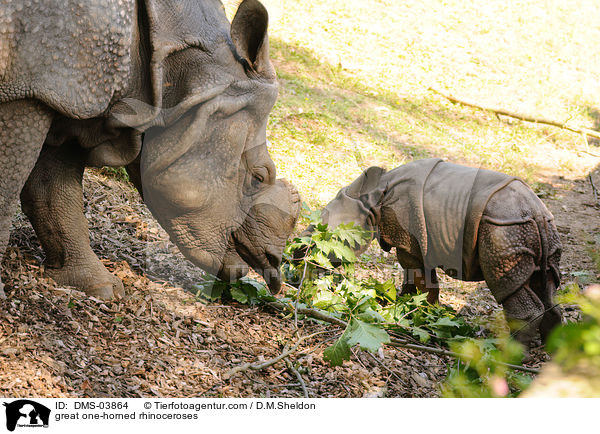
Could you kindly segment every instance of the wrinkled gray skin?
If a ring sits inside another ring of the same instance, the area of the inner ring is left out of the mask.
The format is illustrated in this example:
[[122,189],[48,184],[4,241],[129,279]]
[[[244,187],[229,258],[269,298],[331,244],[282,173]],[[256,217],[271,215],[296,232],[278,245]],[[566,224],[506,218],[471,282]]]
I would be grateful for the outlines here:
[[230,25],[220,2],[213,0],[31,0],[20,1],[0,0],[0,205],[0,255],[5,250],[18,196],[46,253],[46,270],[59,284],[75,286],[96,297],[108,298],[123,294],[123,284],[106,270],[90,248],[82,198],[82,176],[85,166],[126,166],[149,208],[186,257],[201,268],[224,279],[235,279],[245,274],[249,263],[277,289],[280,281],[278,267],[284,240],[290,234],[298,212],[297,193],[288,183],[276,180],[276,169],[267,151],[266,130],[267,118],[277,96],[276,76],[268,55],[267,12],[257,0],[244,0]]
[[[256,270],[264,270],[262,274],[272,293],[277,294],[281,288],[280,264],[287,239],[294,228],[300,212],[301,200],[297,190],[285,180],[278,180],[272,191],[267,195],[257,197],[244,223],[233,234],[233,244],[235,251],[227,254],[224,268],[231,270],[229,279],[236,279],[246,274],[247,267],[239,269],[239,265],[245,262]],[[292,204],[290,209],[282,209],[281,204]]]
[[435,268],[441,268],[452,277],[468,281],[485,280],[495,298],[502,304],[508,321],[515,334],[515,338],[528,348],[539,328],[544,341],[552,329],[561,322],[560,311],[554,306],[553,296],[560,281],[559,267],[561,244],[551,214],[531,189],[518,179],[496,172],[480,170],[429,159],[416,161],[387,172],[379,167],[370,167],[350,185],[342,189],[322,212],[323,221],[333,228],[339,224],[353,222],[371,231],[385,251],[395,248],[398,260],[404,269],[403,293],[413,293],[417,288],[428,293],[428,302],[438,302],[439,288]]

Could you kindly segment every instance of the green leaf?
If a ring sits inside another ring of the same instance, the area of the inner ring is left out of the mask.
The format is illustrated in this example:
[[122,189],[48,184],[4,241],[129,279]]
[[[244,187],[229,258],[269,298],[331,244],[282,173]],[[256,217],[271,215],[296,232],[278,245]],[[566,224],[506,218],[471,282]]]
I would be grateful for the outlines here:
[[329,269],[333,268],[332,264],[331,263],[327,257],[321,252],[323,251],[317,251],[313,256],[314,261],[319,265],[324,268],[328,268]]
[[334,250],[335,250],[337,243],[333,241],[331,241],[321,240],[316,243],[318,250],[319,248],[324,255],[328,255]]
[[231,287],[230,291],[232,298],[240,303],[245,304],[247,304],[249,300],[248,295],[239,287]]
[[320,223],[316,225],[316,230],[319,232],[326,232],[328,227],[328,225],[326,224]]
[[381,314],[374,310],[370,307],[369,307],[363,312],[362,312],[358,315],[360,319],[361,319],[368,322],[385,322],[385,319]]
[[196,296],[203,299],[211,301],[217,300],[221,297],[223,292],[226,288],[226,284],[224,282],[216,280],[207,280],[193,286],[196,290]]
[[412,296],[412,301],[415,305],[416,306],[421,306],[427,303],[426,301],[427,295],[427,293],[423,293],[421,294],[420,294]]
[[374,287],[377,293],[378,294],[388,299],[393,302],[396,300],[397,294],[395,284],[393,279],[390,279],[382,283],[374,281]]
[[354,247],[359,245],[366,241],[364,236],[361,231],[357,230],[353,223],[350,223],[346,225],[342,224],[337,227],[335,232],[338,238],[343,242],[348,243],[350,247],[354,248]]
[[373,352],[378,351],[382,344],[390,342],[390,338],[386,331],[376,326],[366,323],[355,318],[353,318],[349,324],[348,335],[348,346],[351,347],[359,343],[361,349]]
[[425,330],[419,327],[413,327],[412,330],[413,334],[418,337],[421,342],[424,343],[428,342],[430,339],[430,333]]
[[[359,309],[362,307],[371,300],[373,299],[373,296],[369,295],[365,295],[359,300],[355,307],[355,309]],[[366,306],[365,308],[367,308]]]
[[460,327],[460,323],[450,318],[445,316],[440,318],[436,321],[430,324],[430,326],[441,326],[456,327]]
[[243,285],[249,285],[253,287],[257,290],[262,290],[265,286],[264,284],[254,279],[247,277],[243,277],[238,281]]
[[338,305],[343,305],[343,299],[331,291],[326,289],[319,291],[313,298],[313,302],[315,307],[326,310],[334,308]]
[[344,360],[349,360],[351,355],[350,348],[347,342],[346,333],[344,333],[333,345],[327,348],[323,352],[323,358],[333,367],[342,365]]
[[333,243],[332,249],[337,258],[344,261],[351,262],[356,262],[356,257],[354,252],[351,248],[344,244],[340,243]]

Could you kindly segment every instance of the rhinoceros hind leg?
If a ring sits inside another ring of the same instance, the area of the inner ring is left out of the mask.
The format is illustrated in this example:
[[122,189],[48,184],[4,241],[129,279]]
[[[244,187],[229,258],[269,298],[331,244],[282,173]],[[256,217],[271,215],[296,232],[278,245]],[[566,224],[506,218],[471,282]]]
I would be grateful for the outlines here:
[[120,280],[111,274],[103,265],[90,247],[87,221],[84,215],[82,182],[84,167],[84,157],[83,152],[76,143],[69,143],[58,147],[44,146],[39,159],[21,193],[22,208],[30,220],[46,254],[46,274],[61,285],[74,286],[94,297],[106,299],[124,295],[123,285]]
[[545,306],[546,312],[540,325],[540,331],[543,343],[546,343],[547,338],[554,328],[562,323],[562,315],[560,307],[555,303],[554,299],[557,289],[560,284],[560,261],[562,249],[558,233],[552,220],[548,224],[548,239],[550,254],[548,258],[548,267],[546,275],[546,282],[542,282],[541,274],[538,270],[532,278],[532,288]]
[[[19,193],[34,165],[49,129],[52,118],[52,111],[44,105],[34,100],[20,100],[12,102],[0,104],[0,243],[0,260],[3,256],[8,243],[10,226],[15,213]],[[4,293],[4,286],[0,278],[0,298]]]
[[[539,240],[535,223],[531,221],[510,225],[497,225],[484,218],[479,228],[478,239],[479,263],[486,282],[496,300],[503,305],[506,317],[512,330],[523,328],[514,335],[520,342],[528,346],[535,335],[544,315],[545,304],[541,298],[539,291],[534,291],[536,281],[536,258],[540,252]],[[515,325],[521,321],[521,326]]]
[[502,303],[507,321],[512,331],[515,339],[525,346],[526,349],[530,348],[532,341],[536,335],[544,315],[544,306],[533,290],[526,285],[524,285]]
[[[556,292],[556,288],[555,279],[553,275],[547,276],[547,282],[541,282],[541,277],[539,271],[532,276],[531,283],[532,288],[544,305],[545,311],[541,322],[539,328],[543,344],[546,343],[548,337],[554,328],[562,323],[562,315],[559,306],[555,304],[553,298]],[[548,274],[554,274],[549,272]]]

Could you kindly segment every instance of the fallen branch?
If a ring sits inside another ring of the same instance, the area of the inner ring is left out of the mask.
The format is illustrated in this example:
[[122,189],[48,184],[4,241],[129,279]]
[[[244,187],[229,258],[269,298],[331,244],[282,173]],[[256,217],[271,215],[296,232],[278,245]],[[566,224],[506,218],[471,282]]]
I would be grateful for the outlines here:
[[261,370],[271,366],[275,364],[283,359],[287,358],[289,355],[294,353],[302,342],[315,336],[325,333],[325,331],[320,331],[304,337],[299,338],[295,345],[290,349],[286,349],[278,356],[274,358],[258,364],[247,363],[233,368],[225,374],[229,378],[237,373],[242,372],[249,370]]
[[[414,344],[401,339],[391,337],[390,341],[387,345],[395,347],[399,347],[456,358],[460,358],[460,354],[450,351],[438,348]],[[344,328],[347,327],[347,323],[324,312],[316,309],[298,307],[297,312],[319,320],[340,326]],[[515,370],[538,374],[538,369],[496,361],[495,363]],[[294,313],[294,307],[278,300],[274,302],[268,302],[267,305],[281,311],[287,311],[290,313]]]
[[429,87],[431,91],[442,96],[452,102],[457,103],[487,111],[493,112],[497,115],[502,115],[518,119],[523,121],[548,125],[553,126],[570,131],[575,133],[600,139],[600,132],[598,131],[578,126],[571,126],[566,123],[568,122],[561,122],[551,119],[543,118],[523,113],[513,112],[500,108],[485,106],[470,100],[459,98],[435,88]]
[[293,365],[287,356],[286,358],[285,356],[284,360],[288,369],[289,370],[294,373],[294,374],[298,380],[302,388],[304,395],[305,399],[310,397],[303,378],[299,372]]
[[[315,309],[298,307],[297,312],[304,315],[307,315],[315,319],[316,319],[343,327],[345,328],[348,324],[346,322],[338,318],[336,318],[322,311]],[[281,311],[281,310],[285,310],[293,314],[295,308],[287,304],[279,301],[265,303],[269,306]]]
[[[386,344],[395,347],[399,347],[404,348],[427,352],[435,354],[447,356],[459,359],[461,355],[457,353],[437,348],[424,346],[408,343],[404,341],[392,338],[390,343]],[[535,374],[539,374],[539,369],[526,367],[526,366],[510,364],[498,361],[494,361],[494,363],[516,370]]]

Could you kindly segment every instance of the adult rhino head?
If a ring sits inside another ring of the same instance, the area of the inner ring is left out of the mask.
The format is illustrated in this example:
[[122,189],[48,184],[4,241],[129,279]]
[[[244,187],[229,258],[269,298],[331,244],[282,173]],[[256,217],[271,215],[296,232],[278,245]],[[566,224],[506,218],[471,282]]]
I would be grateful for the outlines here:
[[285,241],[292,231],[299,213],[299,196],[294,187],[285,181],[276,180],[276,169],[267,149],[266,129],[268,117],[277,96],[276,76],[268,55],[267,12],[257,0],[245,0],[240,5],[231,25],[230,36],[209,50],[205,44],[201,53],[177,50],[161,62],[168,70],[162,72],[169,83],[186,85],[184,89],[165,88],[161,110],[125,98],[128,108],[118,107],[114,117],[127,124],[145,117],[153,120],[144,127],[144,137],[140,156],[136,162],[139,166],[139,181],[144,200],[153,214],[187,258],[202,269],[223,279],[234,280],[246,274],[250,265],[266,279],[272,289],[277,291],[280,285],[279,266]]

